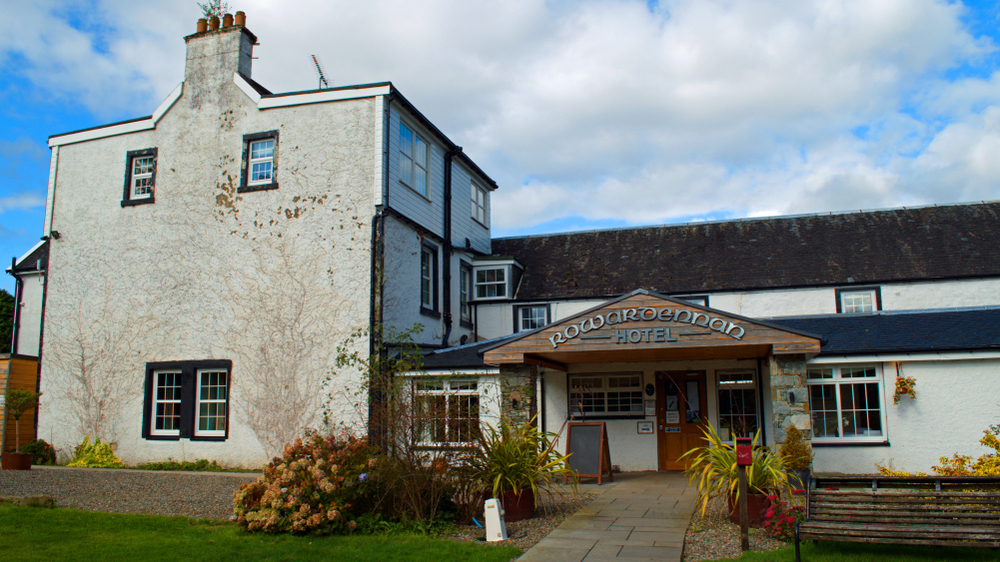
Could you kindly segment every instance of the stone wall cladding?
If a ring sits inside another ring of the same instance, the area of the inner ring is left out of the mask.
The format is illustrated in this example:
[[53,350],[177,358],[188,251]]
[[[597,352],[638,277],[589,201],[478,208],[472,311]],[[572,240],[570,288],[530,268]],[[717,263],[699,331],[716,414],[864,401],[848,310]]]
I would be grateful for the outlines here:
[[[369,322],[371,223],[375,145],[380,135],[371,98],[260,111],[226,74],[197,72],[203,83],[189,80],[182,96],[153,130],[60,146],[52,228],[62,235],[51,250],[42,387],[45,394],[39,436],[70,452],[88,430],[116,443],[123,461],[206,458],[249,467],[259,466],[306,426],[319,426],[322,397],[333,393],[332,420],[353,427],[363,426],[364,401],[354,394],[361,381],[356,373],[341,373],[326,384],[337,344]],[[229,358],[233,361],[229,439],[224,442],[149,441],[142,438],[143,384],[146,362]],[[277,190],[238,194],[244,134],[279,130]],[[158,148],[154,204],[121,207],[126,151]],[[98,423],[80,396],[82,376],[101,382],[97,393],[107,401]]]
[[[811,440],[812,432],[808,401],[808,391],[806,383],[806,368],[805,357],[801,355],[789,355],[787,356],[771,356],[768,361],[772,410],[773,435],[776,443],[784,443],[787,428],[793,424],[802,431],[805,440]],[[795,398],[795,403],[791,404],[788,392],[792,392]]]
[[519,424],[530,420],[535,407],[535,388],[532,383],[533,379],[534,367],[529,365],[501,365],[500,385],[501,389],[501,411],[513,424]]

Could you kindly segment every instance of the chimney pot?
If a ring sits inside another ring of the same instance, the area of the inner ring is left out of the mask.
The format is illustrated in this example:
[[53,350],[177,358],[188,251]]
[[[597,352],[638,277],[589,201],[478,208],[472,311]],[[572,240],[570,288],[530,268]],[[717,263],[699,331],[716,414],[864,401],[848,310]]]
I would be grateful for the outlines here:
[[229,28],[233,26],[233,17],[232,15],[227,13],[223,16],[222,25],[223,28]]
[[218,30],[220,26],[220,21],[218,17],[219,16],[212,16],[210,20],[210,22],[209,29],[213,31]]
[[197,24],[197,33],[203,33],[207,31],[208,26],[208,22],[206,18],[199,18]]
[[245,26],[246,22],[246,17],[244,11],[237,11],[235,15],[235,22],[234,22],[236,26]]

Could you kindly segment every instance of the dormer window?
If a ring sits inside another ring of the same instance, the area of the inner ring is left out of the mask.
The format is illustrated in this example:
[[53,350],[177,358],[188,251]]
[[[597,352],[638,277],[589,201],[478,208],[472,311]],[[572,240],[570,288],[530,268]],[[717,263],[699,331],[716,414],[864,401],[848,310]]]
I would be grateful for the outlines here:
[[515,260],[509,259],[493,259],[477,260],[473,267],[474,296],[475,300],[496,300],[513,298],[517,281],[523,268]]
[[837,303],[837,312],[847,314],[870,313],[881,309],[880,287],[864,287],[854,289],[839,289],[836,291]]
[[498,267],[494,268],[484,268],[476,270],[476,298],[480,299],[503,298],[507,298],[507,267]]

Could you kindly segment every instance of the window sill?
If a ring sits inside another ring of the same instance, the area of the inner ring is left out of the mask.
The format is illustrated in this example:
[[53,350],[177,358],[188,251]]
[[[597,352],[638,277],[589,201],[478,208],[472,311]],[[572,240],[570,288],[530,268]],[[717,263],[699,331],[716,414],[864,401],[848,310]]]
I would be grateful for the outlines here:
[[167,441],[180,441],[180,435],[148,435],[144,437],[146,440]]
[[814,447],[887,447],[891,445],[888,440],[883,440],[879,441],[851,441],[829,442],[820,442],[812,441],[811,444]]
[[470,450],[475,449],[479,446],[475,443],[455,442],[445,442],[437,443],[431,442],[423,443],[424,442],[414,444],[414,448],[420,450]]
[[278,189],[279,185],[276,181],[268,184],[248,185],[242,185],[237,188],[237,193],[244,193],[251,192],[264,191]]
[[399,180],[400,185],[404,186],[410,191],[417,195],[426,201],[426,202],[431,203],[432,201],[429,196],[429,194],[422,193],[403,181],[404,180]]
[[[190,441],[211,442],[223,442],[227,440],[227,437],[223,436],[193,436],[184,438]],[[178,441],[182,439],[179,435],[149,435],[144,437],[144,439],[154,441]]]
[[471,321],[463,319],[461,320],[460,321],[460,327],[468,329],[473,329],[473,325]]
[[589,415],[584,418],[573,415],[569,418],[571,422],[598,421],[630,420],[646,420],[648,417],[653,417],[640,414],[630,415],[625,416],[617,415]]
[[440,319],[441,315],[438,311],[434,310],[421,306],[420,311],[420,315],[431,317],[436,319]]
[[123,207],[134,206],[154,203],[155,201],[153,196],[147,198],[137,199],[133,199],[121,200],[121,206]]

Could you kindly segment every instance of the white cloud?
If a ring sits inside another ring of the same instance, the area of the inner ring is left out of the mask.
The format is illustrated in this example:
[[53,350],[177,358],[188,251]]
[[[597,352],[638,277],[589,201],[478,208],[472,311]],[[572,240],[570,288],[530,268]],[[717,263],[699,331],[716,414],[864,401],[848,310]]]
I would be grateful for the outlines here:
[[22,210],[35,209],[46,206],[44,198],[34,193],[24,192],[6,196],[0,197],[0,214],[14,210]]
[[[1000,106],[1000,75],[954,80],[945,77],[950,69],[997,57],[992,42],[971,36],[962,25],[963,5],[942,0],[779,0],[744,2],[717,0],[662,0],[654,11],[642,0],[534,0],[491,2],[476,0],[280,2],[252,0],[240,5],[260,43],[255,49],[254,78],[273,91],[304,90],[317,86],[309,54],[320,57],[334,86],[389,80],[502,185],[494,198],[494,225],[498,230],[522,228],[563,215],[644,223],[721,213],[733,216],[809,212],[1000,197],[997,110]],[[44,0],[12,6],[0,24],[0,60],[15,61],[23,75],[48,95],[79,101],[98,115],[148,115],[183,77],[184,36],[193,32],[200,11],[192,0],[147,3],[122,0]]]

